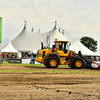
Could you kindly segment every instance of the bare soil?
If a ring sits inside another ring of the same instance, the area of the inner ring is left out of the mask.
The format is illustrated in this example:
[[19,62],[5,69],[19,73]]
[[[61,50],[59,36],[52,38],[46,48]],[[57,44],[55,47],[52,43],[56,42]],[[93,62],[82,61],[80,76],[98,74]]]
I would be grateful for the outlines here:
[[[83,73],[81,74],[79,73],[75,74],[71,73],[64,73],[60,74],[56,73],[48,73],[40,72],[42,73],[32,72],[23,73],[21,72],[0,72],[0,100],[100,100],[100,74],[95,74],[89,73],[91,74],[85,73],[87,74]],[[100,71],[100,70],[83,69],[77,70],[79,69],[62,68],[58,67],[57,69],[48,69],[44,67],[38,67],[32,66],[34,67],[22,66],[0,66],[0,70],[7,70],[5,69],[12,70],[33,70],[44,71],[48,70],[61,71],[98,71],[96,72]]]

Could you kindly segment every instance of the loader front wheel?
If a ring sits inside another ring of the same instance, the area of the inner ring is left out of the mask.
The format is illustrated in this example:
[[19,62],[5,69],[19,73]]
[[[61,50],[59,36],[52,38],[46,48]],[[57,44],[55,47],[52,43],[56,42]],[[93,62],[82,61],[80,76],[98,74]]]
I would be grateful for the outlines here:
[[75,58],[72,63],[73,68],[76,69],[80,69],[84,67],[84,61],[80,58]]
[[59,64],[58,59],[56,57],[52,57],[48,59],[46,66],[48,68],[57,68]]

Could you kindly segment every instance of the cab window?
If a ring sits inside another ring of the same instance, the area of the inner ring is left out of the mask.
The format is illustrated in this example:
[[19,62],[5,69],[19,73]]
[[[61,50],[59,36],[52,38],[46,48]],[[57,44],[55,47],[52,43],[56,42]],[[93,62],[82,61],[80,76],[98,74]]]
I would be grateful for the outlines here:
[[67,42],[59,42],[59,50],[63,50],[64,52],[64,54],[65,52],[66,54],[69,49]]

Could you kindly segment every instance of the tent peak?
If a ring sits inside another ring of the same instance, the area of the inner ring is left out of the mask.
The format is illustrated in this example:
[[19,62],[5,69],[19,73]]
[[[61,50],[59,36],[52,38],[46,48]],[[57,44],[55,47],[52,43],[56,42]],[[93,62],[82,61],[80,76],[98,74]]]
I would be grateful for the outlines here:
[[57,21],[55,21],[55,24],[54,29],[57,29]]
[[61,33],[60,27],[58,31]]
[[26,29],[26,21],[23,22],[25,22],[24,29]]
[[38,33],[40,33],[40,29],[38,29]]
[[64,30],[62,30],[62,34],[64,35]]
[[7,47],[4,47],[1,51],[1,52],[10,53],[18,53],[18,52],[13,46],[11,42],[9,40],[9,43],[5,46]]
[[34,30],[33,26],[31,31],[33,32]]

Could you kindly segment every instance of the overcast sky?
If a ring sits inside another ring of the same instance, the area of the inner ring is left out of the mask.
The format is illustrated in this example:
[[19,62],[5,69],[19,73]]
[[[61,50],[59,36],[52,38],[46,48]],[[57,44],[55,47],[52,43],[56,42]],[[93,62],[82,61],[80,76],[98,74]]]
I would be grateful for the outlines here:
[[[21,31],[25,20],[27,23],[27,27],[31,30],[32,27],[34,27],[34,31],[37,32],[39,28],[41,33],[47,31],[45,32],[52,30],[56,20],[58,25],[58,26],[65,30],[65,31],[75,39],[78,39],[84,36],[88,36],[93,38],[93,39],[98,41],[99,44],[100,40],[100,0],[0,0],[0,17],[2,17],[2,28],[3,40],[4,42],[8,40],[7,39],[19,33],[19,31]],[[100,44],[99,46],[98,44],[98,48],[100,48]]]

